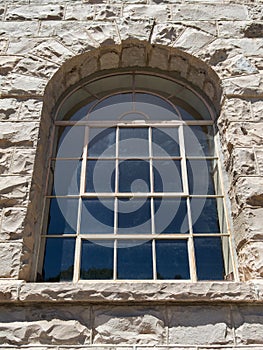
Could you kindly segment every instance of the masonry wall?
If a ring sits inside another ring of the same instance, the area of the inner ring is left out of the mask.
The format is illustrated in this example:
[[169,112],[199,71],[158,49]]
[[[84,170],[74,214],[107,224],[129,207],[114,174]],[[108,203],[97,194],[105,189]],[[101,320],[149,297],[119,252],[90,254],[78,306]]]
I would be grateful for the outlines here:
[[[263,349],[263,344],[263,136],[263,77],[263,5],[261,0],[250,1],[124,0],[57,1],[53,0],[5,0],[0,5],[0,253],[0,348],[55,349],[151,349],[209,349]],[[230,200],[233,231],[233,242],[236,252],[240,281],[232,282],[165,283],[53,283],[34,283],[39,246],[40,226],[50,133],[55,108],[63,93],[73,85],[97,72],[134,67],[170,72],[190,84],[214,105],[218,113],[218,126],[226,175],[225,184]]]

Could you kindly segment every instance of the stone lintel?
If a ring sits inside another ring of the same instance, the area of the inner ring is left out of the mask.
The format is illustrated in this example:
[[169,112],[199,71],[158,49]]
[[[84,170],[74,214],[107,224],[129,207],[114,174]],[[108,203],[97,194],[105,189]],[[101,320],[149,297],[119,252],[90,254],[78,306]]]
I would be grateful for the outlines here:
[[0,303],[15,302],[23,303],[42,302],[51,302],[72,303],[76,302],[99,303],[141,303],[153,302],[158,304],[169,303],[189,303],[193,302],[218,303],[240,303],[244,302],[259,303],[263,303],[263,283],[258,280],[251,281],[246,283],[238,282],[226,282],[216,281],[191,283],[193,282],[180,282],[176,283],[172,282],[131,282],[85,282],[73,283],[69,282],[51,283],[30,283],[20,280],[2,279],[0,282]]

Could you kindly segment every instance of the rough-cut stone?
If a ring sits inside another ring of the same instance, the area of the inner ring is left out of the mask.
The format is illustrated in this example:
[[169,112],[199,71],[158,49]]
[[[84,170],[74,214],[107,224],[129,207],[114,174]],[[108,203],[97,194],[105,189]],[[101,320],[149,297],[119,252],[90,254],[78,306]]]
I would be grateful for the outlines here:
[[43,104],[42,100],[38,99],[27,99],[23,101],[21,107],[19,111],[19,115],[18,119],[21,120],[25,121],[32,120],[36,120],[40,119],[41,115],[42,106]]
[[38,130],[39,124],[36,122],[0,122],[0,144],[2,147],[7,146],[17,145],[26,146],[31,146],[35,144],[37,140],[38,134]]
[[235,179],[241,175],[256,175],[257,173],[255,157],[255,154],[253,149],[246,148],[246,149],[235,148],[233,151],[229,160],[229,165],[228,163],[227,169],[233,177]]
[[11,239],[22,238],[21,233],[23,232],[25,216],[26,216],[26,210],[27,209],[19,207],[21,208],[11,208],[5,209],[3,210],[2,219],[1,231],[0,235],[0,239],[7,239],[5,238]]
[[111,52],[107,52],[102,55],[101,54],[100,61],[100,65],[101,69],[109,69],[118,68],[120,59],[119,54],[113,51],[109,51]]
[[254,241],[244,244],[241,249],[238,250],[239,268],[240,273],[243,280],[258,279],[256,278],[262,279],[263,275],[263,244],[262,240],[258,241]]
[[153,314],[153,310],[144,308],[143,310],[127,308],[126,312],[122,309],[111,308],[110,313],[102,309],[96,310],[94,316],[95,320],[94,329],[95,327],[94,338],[94,344],[131,344],[135,343],[140,344],[161,344],[165,343],[166,333],[163,320]]
[[263,150],[259,148],[260,149],[255,149],[256,159],[256,161],[258,169],[258,173],[259,175],[263,175]]
[[20,263],[20,257],[22,245],[21,243],[10,243],[6,242],[4,243],[0,243],[0,261],[2,261],[1,265],[0,266],[0,278],[18,278]]
[[125,20],[124,21],[121,17],[120,19],[116,20],[118,32],[120,36],[121,40],[133,39],[137,39],[141,40],[150,41],[151,35],[153,29],[155,24],[154,20],[140,21]]
[[178,25],[174,24],[167,22],[169,23],[163,23],[155,25],[152,34],[151,38],[151,42],[154,44],[162,44],[164,45],[173,43],[177,39],[184,29],[184,25]]
[[45,60],[39,58],[34,56],[30,56],[20,60],[18,64],[16,66],[14,71],[15,71],[22,74],[30,74],[30,75],[39,77],[44,78],[50,78],[56,71],[59,67],[58,65],[52,62]]
[[30,174],[34,171],[33,170],[35,155],[35,150],[31,149],[22,149],[16,148],[16,150],[12,158],[12,162],[10,168],[10,173],[15,174]]
[[225,100],[223,107],[223,114],[221,118],[220,119],[223,117],[224,120],[233,121],[250,121],[253,119],[255,121],[260,121],[261,116],[259,112],[259,114],[257,118],[256,116],[252,117],[251,105],[251,102],[248,100],[237,98],[230,98]]
[[182,34],[176,41],[175,46],[176,47],[190,53],[195,53],[198,55],[199,50],[204,46],[214,39],[214,37],[209,34],[200,31],[194,28],[187,28]]
[[167,5],[153,5],[149,6],[139,5],[128,5],[124,7],[123,13],[123,17],[135,21],[140,21],[143,19],[152,20],[165,21],[169,20],[170,17],[169,8]]
[[[19,38],[23,37],[23,42],[25,37],[27,37],[35,35],[38,31],[38,24],[36,21],[28,22],[17,22],[1,22],[0,20],[0,32],[2,36],[6,36],[15,38]],[[21,38],[20,41],[22,41]]]
[[4,99],[0,99],[0,120],[16,120],[20,108],[21,102],[16,99],[10,98],[6,98]]
[[3,174],[7,174],[9,171],[12,155],[12,151],[11,150],[7,150],[7,151],[3,149],[2,151],[0,148],[0,173]]
[[19,176],[18,175],[14,176],[10,175],[11,176],[1,176],[0,179],[0,206],[4,205],[9,206],[11,206],[17,204],[25,204],[26,198],[27,200],[28,191],[29,179],[25,177]]
[[253,22],[249,24],[248,24],[244,30],[244,36],[247,37],[252,38],[256,38],[263,37],[263,24],[259,22]]
[[48,20],[58,20],[62,19],[64,10],[64,7],[60,5],[49,5],[41,6],[31,5],[27,6],[23,5],[25,6],[11,6],[7,8],[7,11],[5,16],[6,20],[31,20],[35,19]]
[[7,76],[4,81],[2,89],[2,94],[5,95],[28,96],[26,95],[43,95],[44,90],[47,82],[47,80],[42,78],[19,74],[14,74],[12,73]]
[[93,20],[95,15],[95,8],[89,4],[84,4],[86,5],[80,4],[82,5],[76,4],[72,5],[68,5],[66,8],[65,15],[65,20]]
[[12,56],[0,56],[0,73],[1,75],[5,75],[12,71],[17,64],[20,59],[21,59],[20,57]]
[[186,308],[178,306],[169,307],[168,313],[170,317],[169,324],[169,343],[172,344],[198,345],[200,344],[204,345],[221,344],[234,344],[233,334],[230,327],[230,311],[228,307],[209,307],[205,309],[201,306],[200,307],[196,306]]
[[132,46],[134,47],[128,47],[124,48],[122,52],[121,63],[123,67],[136,66],[143,66],[145,65],[146,57],[146,51],[144,47],[136,47]]

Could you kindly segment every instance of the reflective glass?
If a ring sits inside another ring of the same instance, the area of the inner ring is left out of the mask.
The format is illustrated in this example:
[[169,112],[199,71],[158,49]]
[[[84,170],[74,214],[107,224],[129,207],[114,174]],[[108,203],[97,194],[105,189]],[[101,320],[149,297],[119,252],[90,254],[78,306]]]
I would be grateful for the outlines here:
[[119,145],[119,156],[122,157],[132,157],[149,156],[148,132],[148,128],[120,128]]
[[192,219],[193,231],[195,233],[219,233],[220,231],[218,216],[218,203],[221,202],[222,204],[222,199],[218,198],[219,199],[213,198],[191,198],[190,202]]
[[224,268],[222,250],[221,238],[219,237],[207,238],[209,237],[194,237],[195,254],[197,271],[197,276],[198,280],[223,280],[225,272],[224,273]]
[[95,106],[91,113],[90,112],[89,119],[92,120],[117,120],[121,119],[122,115],[127,112],[133,110],[132,95],[133,94],[118,94],[109,97],[103,100]]
[[213,131],[211,126],[184,126],[184,132],[185,150],[187,156],[202,156],[200,157],[209,156],[213,156],[214,154]]
[[99,199],[82,199],[81,221],[80,228],[80,233],[85,234],[114,233],[114,199],[101,198]]
[[156,240],[156,253],[157,275],[157,279],[189,279],[190,277],[188,257],[187,242],[186,240]]
[[79,193],[80,185],[81,161],[82,160],[57,160],[52,162],[51,167],[51,171],[53,171],[53,188],[52,195],[73,195]]
[[150,201],[149,199],[127,198],[122,199],[118,200],[118,233],[126,234],[141,233],[151,233],[151,220]]
[[181,165],[181,161],[165,160],[153,160],[154,182],[154,192],[183,192],[182,184]]
[[109,241],[101,241],[93,242],[86,240],[82,240],[81,257],[81,261],[80,278],[83,279],[90,280],[94,279],[98,280],[103,279],[113,279],[113,247],[109,247]]
[[57,234],[76,233],[77,226],[78,204],[78,199],[60,198],[53,198],[47,201],[47,203],[50,203],[49,213],[49,217],[47,233],[50,234]]
[[84,141],[84,134],[85,128],[82,126],[70,126],[66,127],[60,127],[56,128],[57,138],[57,144],[54,150],[54,155],[58,158],[81,158],[83,153]]
[[120,159],[119,166],[119,192],[149,192],[150,186],[149,187],[150,181],[150,169],[148,161],[140,160],[129,160],[121,161]]
[[153,279],[152,254],[152,243],[151,241],[144,243],[137,241],[134,242],[134,246],[131,246],[133,241],[119,241],[118,246],[119,248],[117,252],[117,279],[131,279],[135,280],[144,279]]
[[46,243],[45,254],[43,266],[42,277],[43,281],[48,282],[71,281],[73,276],[74,259],[75,247],[75,239],[71,238],[47,238]]
[[115,192],[115,160],[87,160],[86,177],[86,192]]
[[187,212],[186,199],[184,198],[166,198],[158,199],[158,198],[154,200],[154,205],[155,213],[154,217],[155,223],[155,229],[156,233],[189,233]]
[[152,128],[152,142],[153,156],[169,157],[174,156],[180,156],[179,138],[178,135],[178,128]]
[[177,113],[173,106],[169,103],[163,99],[157,96],[149,94],[136,93],[135,96],[135,105],[136,111],[139,111],[146,114],[147,115],[149,120],[178,120],[179,118]]
[[116,130],[115,128],[90,128],[89,131],[88,154],[89,157],[115,157]]
[[[206,195],[207,194],[211,195],[215,194],[214,177],[214,173],[215,160],[208,160],[204,159],[196,160],[190,159],[192,160],[187,160],[187,166],[188,178],[189,190],[190,194],[202,194]],[[219,192],[216,193],[219,194]]]

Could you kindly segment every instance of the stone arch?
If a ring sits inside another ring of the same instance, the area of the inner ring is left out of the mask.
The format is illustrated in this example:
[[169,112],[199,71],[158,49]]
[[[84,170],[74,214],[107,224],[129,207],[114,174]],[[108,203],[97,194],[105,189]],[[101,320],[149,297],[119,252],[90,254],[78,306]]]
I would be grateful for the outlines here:
[[206,99],[214,108],[218,116],[220,109],[220,102],[222,98],[222,91],[219,77],[208,65],[199,59],[191,55],[173,47],[158,45],[152,45],[147,42],[135,40],[127,40],[118,45],[114,45],[104,46],[99,48],[76,56],[64,62],[50,80],[45,89],[36,158],[30,193],[30,201],[26,220],[21,267],[19,275],[19,279],[31,280],[35,280],[35,273],[34,268],[37,261],[37,257],[40,241],[40,232],[45,183],[48,165],[47,160],[48,151],[52,137],[52,126],[56,109],[63,98],[67,93],[81,82],[87,80],[92,77],[110,71],[137,69],[146,69],[150,71],[155,71],[164,72],[170,74],[175,78],[190,85]]

